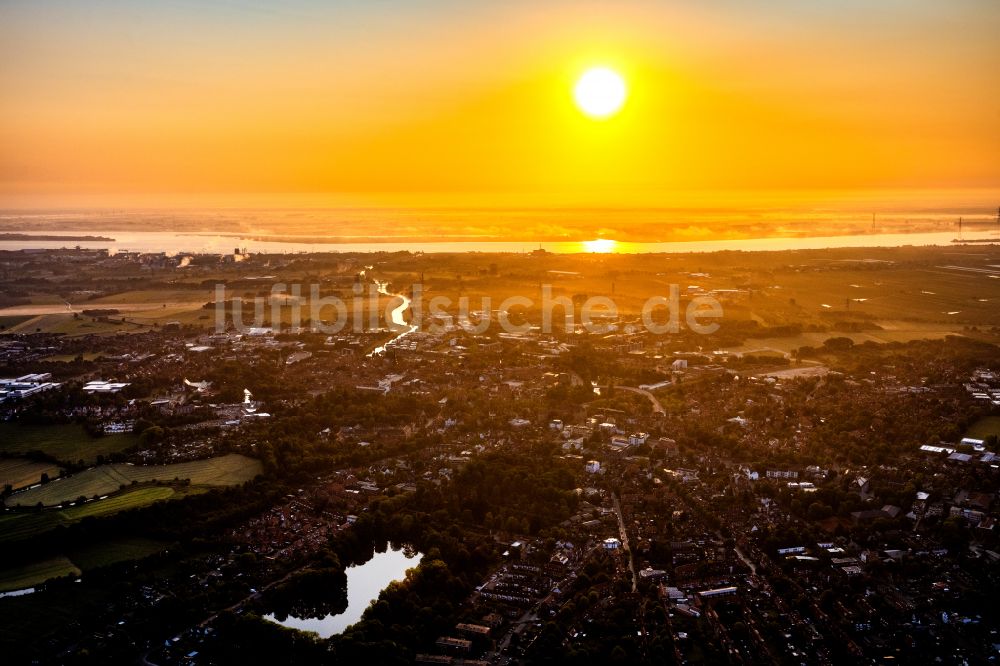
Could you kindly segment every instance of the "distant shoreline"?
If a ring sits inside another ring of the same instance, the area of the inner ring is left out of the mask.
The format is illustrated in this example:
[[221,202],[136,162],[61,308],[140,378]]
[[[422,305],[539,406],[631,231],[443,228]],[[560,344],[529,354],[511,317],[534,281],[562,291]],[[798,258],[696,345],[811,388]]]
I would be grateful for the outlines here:
[[[315,235],[306,236],[230,233],[123,232],[95,231],[93,235],[115,236],[117,240],[74,240],[84,236],[59,236],[51,240],[40,240],[41,236],[23,229],[0,234],[0,251],[63,249],[74,246],[92,250],[100,249],[146,253],[187,254],[226,254],[245,251],[251,254],[273,253],[278,254],[320,252],[416,252],[443,253],[472,252],[482,253],[501,252],[527,253],[541,251],[559,254],[592,253],[670,253],[732,251],[769,251],[838,248],[861,248],[929,245],[984,248],[1000,241],[993,230],[968,231],[960,243],[955,241],[954,230],[940,230],[931,232],[842,234],[822,236],[814,234],[662,241],[636,241],[621,238],[592,236],[590,240],[548,240],[543,236],[530,240],[456,240],[452,237],[427,240],[418,236],[402,236],[406,241],[372,236],[342,237]],[[12,240],[16,236],[26,237],[31,240]]]
[[[402,236],[396,237],[374,236],[292,236],[228,233],[210,234],[218,237],[251,242],[324,245],[340,245],[365,243],[374,245],[385,244],[414,243],[421,244],[431,242],[425,238],[414,236]],[[515,242],[533,245],[575,243],[582,243],[586,241],[576,239],[555,237],[517,238],[503,238],[492,236],[456,236],[439,238],[437,242],[462,243],[482,243]],[[757,240],[756,236],[721,235],[692,241],[688,239],[666,240],[627,240],[618,242],[635,245],[694,242]],[[876,232],[855,233],[847,232],[840,234],[831,233],[819,235],[804,232],[788,233],[770,237],[774,239],[798,239],[876,236],[883,235]],[[985,238],[952,238],[950,244],[995,243],[1000,242],[1000,236]],[[918,235],[925,232],[898,232],[894,235]]]
[[64,235],[29,234],[15,233],[0,233],[0,242],[7,241],[69,241],[92,242],[115,242],[114,238],[102,236],[82,235],[78,236]]

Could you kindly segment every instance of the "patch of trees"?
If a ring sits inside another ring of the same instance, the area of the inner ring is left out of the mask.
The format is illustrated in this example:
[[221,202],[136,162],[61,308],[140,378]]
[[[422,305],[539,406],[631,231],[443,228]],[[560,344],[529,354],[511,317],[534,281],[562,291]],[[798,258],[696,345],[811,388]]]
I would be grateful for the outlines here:
[[574,476],[565,463],[544,452],[536,450],[516,458],[508,455],[494,454],[473,460],[457,473],[444,502],[446,509],[463,523],[469,525],[480,525],[514,534],[535,534],[541,529],[565,520],[574,512],[577,504]]
[[283,621],[290,615],[302,618],[321,618],[327,615],[342,613],[348,606],[346,574],[335,555],[328,555],[326,561],[292,574],[288,581],[269,590],[264,595],[264,605],[271,610],[279,621]]

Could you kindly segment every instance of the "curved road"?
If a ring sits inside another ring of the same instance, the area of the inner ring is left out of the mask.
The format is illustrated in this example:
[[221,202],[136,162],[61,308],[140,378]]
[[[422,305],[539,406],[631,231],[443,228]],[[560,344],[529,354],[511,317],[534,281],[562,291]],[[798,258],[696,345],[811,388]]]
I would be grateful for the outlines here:
[[[615,391],[619,389],[643,395],[650,400],[654,413],[665,415],[665,409],[654,394],[647,390],[635,387],[616,385],[614,387]],[[602,387],[602,390],[606,389],[608,387]]]

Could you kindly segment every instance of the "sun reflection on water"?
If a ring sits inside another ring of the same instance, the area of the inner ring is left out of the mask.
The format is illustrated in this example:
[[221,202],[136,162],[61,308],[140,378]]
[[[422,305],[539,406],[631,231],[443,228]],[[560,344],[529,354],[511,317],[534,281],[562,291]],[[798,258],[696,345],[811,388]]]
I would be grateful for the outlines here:
[[617,244],[616,240],[606,239],[597,239],[593,240],[582,242],[586,252],[595,253],[610,253],[614,252]]

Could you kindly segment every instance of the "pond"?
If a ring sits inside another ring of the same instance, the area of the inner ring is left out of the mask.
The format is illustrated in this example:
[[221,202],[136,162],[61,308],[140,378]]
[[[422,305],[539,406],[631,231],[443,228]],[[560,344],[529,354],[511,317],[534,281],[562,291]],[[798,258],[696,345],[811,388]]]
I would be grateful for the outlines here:
[[267,614],[265,618],[289,628],[317,633],[323,639],[342,633],[345,629],[359,621],[368,607],[390,583],[405,579],[407,569],[416,568],[424,554],[410,550],[391,546],[386,552],[376,554],[364,564],[351,566],[346,569],[348,606],[342,613],[327,615],[321,618],[300,618],[289,615],[285,620],[278,620],[274,614]]

